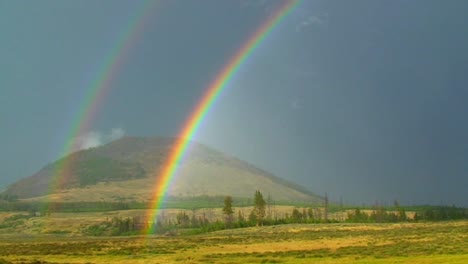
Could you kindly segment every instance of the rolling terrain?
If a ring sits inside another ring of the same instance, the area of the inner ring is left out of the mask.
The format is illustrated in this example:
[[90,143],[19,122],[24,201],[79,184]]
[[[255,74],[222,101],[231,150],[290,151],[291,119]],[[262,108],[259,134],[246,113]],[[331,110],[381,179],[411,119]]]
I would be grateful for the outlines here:
[[[115,202],[128,201],[147,202],[152,198],[154,187],[160,171],[168,156],[169,152],[176,142],[175,138],[152,137],[148,138],[136,137],[125,137],[102,146],[73,153],[46,166],[33,175],[23,179],[9,186],[3,194],[16,196],[22,200],[29,201],[50,201],[71,202],[84,201],[88,202],[99,201]],[[309,203],[320,203],[322,198],[297,185],[277,177],[246,162],[198,143],[192,142],[167,193],[168,196],[175,197],[223,196],[228,195],[247,198],[252,196],[257,188],[277,201]]]

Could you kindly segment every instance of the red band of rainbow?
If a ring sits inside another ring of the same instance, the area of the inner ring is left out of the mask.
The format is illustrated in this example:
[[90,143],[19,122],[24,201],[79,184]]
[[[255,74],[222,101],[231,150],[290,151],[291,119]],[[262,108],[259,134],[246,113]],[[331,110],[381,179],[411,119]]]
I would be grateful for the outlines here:
[[[79,147],[77,139],[89,130],[92,123],[104,99],[111,89],[111,85],[113,80],[118,73],[128,54],[134,44],[138,39],[148,19],[154,14],[154,10],[159,2],[146,0],[138,9],[122,31],[112,48],[104,59],[99,71],[93,81],[85,87],[86,90],[84,99],[76,113],[72,123],[63,149],[61,153],[61,157],[65,157]],[[71,173],[71,170],[75,162],[73,156],[68,156],[56,165],[50,182],[49,195],[60,189]]]
[[154,234],[154,227],[153,223],[157,216],[158,210],[161,206],[164,200],[165,194],[187,149],[190,141],[193,137],[205,117],[223,90],[239,69],[242,64],[263,41],[276,26],[299,4],[300,0],[287,0],[259,27],[227,63],[208,87],[205,93],[186,122],[178,137],[166,162],[163,166],[162,170],[157,173],[157,181],[155,185],[154,195],[151,201],[150,208],[146,221],[148,224],[147,234]]

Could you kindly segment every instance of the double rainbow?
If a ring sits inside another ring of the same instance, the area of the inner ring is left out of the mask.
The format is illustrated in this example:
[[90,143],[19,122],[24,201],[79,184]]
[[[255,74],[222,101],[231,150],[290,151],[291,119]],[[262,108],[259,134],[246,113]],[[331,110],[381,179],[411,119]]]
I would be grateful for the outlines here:
[[[150,209],[146,217],[146,222],[149,223],[146,233],[151,235],[154,231],[154,221],[163,202],[165,194],[189,145],[190,141],[194,136],[208,113],[222,92],[242,65],[281,21],[299,4],[301,0],[285,0],[267,20],[259,26],[216,76],[209,86],[199,102],[194,109],[180,132],[164,165],[162,170],[154,173],[156,181],[152,198],[150,204]],[[156,6],[156,1],[147,0],[129,22],[112,49],[107,55],[96,78],[87,87],[84,100],[74,119],[68,136],[61,154],[66,156],[78,147],[77,138],[88,130],[104,98],[111,88],[112,82],[122,65],[129,51],[137,39]],[[51,180],[50,194],[59,189],[71,173],[74,162],[73,155],[58,163]]]
[[248,39],[223,68],[207,88],[202,98],[196,106],[189,117],[178,136],[168,158],[161,171],[156,173],[157,179],[153,197],[150,205],[150,209],[146,219],[148,226],[146,233],[151,235],[154,231],[154,222],[157,216],[158,211],[164,200],[165,194],[175,174],[191,140],[199,128],[207,114],[213,106],[217,99],[230,81],[245,61],[258,47],[278,24],[299,4],[300,0],[294,0],[290,1],[285,1]]
[[[140,5],[135,13],[128,22],[126,26],[105,58],[96,76],[89,85],[85,86],[85,94],[84,99],[73,120],[70,131],[61,154],[62,158],[66,156],[70,153],[80,148],[79,138],[85,134],[89,129],[93,120],[94,120],[99,107],[110,90],[112,83],[119,71],[132,47],[138,40],[148,19],[150,19],[158,2],[147,0]],[[52,193],[61,188],[71,175],[71,171],[74,163],[75,156],[70,156],[61,160],[55,168],[50,182],[49,193]]]

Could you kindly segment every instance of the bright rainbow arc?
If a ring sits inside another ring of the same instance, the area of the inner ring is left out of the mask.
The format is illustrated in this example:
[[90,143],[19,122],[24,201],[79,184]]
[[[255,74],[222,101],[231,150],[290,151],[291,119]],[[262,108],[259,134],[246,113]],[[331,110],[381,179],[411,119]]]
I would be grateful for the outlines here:
[[[99,107],[111,88],[112,81],[118,73],[124,62],[132,46],[136,42],[146,23],[156,6],[156,2],[147,0],[142,5],[129,21],[127,25],[120,35],[115,44],[106,57],[98,73],[86,90],[84,101],[79,109],[73,122],[63,150],[60,156],[64,157],[78,148],[78,137],[89,130],[91,124],[95,117]],[[74,162],[74,157],[70,156],[62,160],[55,168],[49,188],[49,193],[52,193],[61,187],[67,179]]]
[[202,98],[188,119],[175,142],[171,152],[157,180],[154,195],[150,205],[150,211],[147,216],[146,222],[148,223],[147,234],[154,234],[154,221],[157,216],[158,210],[161,206],[165,197],[165,193],[168,188],[187,149],[191,140],[194,136],[207,114],[214,104],[224,89],[238,71],[240,67],[269,34],[300,2],[300,0],[288,0],[271,15],[251,36],[248,40],[235,54],[217,75],[216,77],[208,87]]

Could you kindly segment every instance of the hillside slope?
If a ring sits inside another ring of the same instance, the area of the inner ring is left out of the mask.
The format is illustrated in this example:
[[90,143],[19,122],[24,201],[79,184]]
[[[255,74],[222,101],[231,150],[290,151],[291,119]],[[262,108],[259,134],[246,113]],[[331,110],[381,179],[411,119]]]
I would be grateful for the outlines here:
[[[4,193],[16,195],[22,199],[34,200],[79,201],[147,201],[151,199],[158,175],[168,155],[176,140],[172,138],[153,137],[149,138],[133,137],[125,137],[105,145],[91,149],[79,151],[48,165],[30,177],[21,180],[9,187]],[[256,189],[260,190],[266,195],[271,195],[276,201],[301,202],[320,202],[321,198],[294,184],[277,177],[246,162],[230,156],[198,143],[192,142],[168,190],[168,195],[178,197],[189,197],[205,195],[212,196],[218,196],[230,195],[236,197],[251,197]]]

